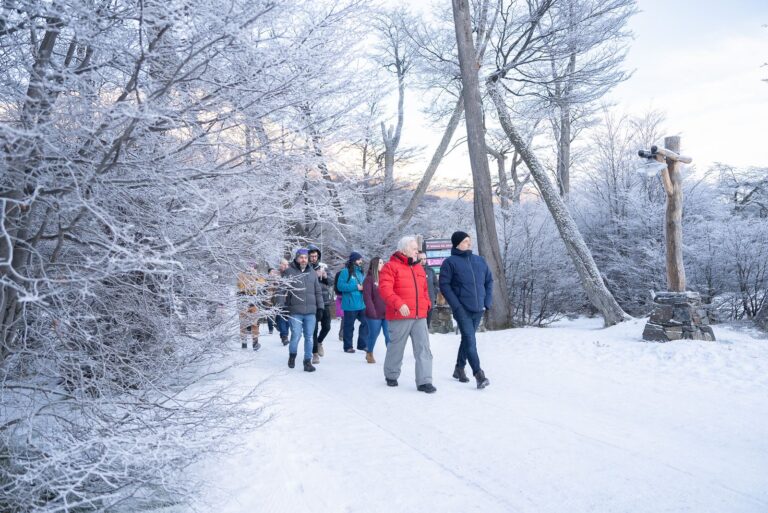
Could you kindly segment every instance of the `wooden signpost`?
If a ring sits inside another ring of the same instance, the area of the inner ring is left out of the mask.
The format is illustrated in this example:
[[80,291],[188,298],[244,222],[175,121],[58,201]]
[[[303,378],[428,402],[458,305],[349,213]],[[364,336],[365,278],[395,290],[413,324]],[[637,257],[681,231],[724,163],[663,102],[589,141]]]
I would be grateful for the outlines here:
[[[644,340],[664,342],[681,339],[715,340],[713,331],[708,324],[708,317],[698,293],[686,291],[686,279],[683,258],[683,243],[682,226],[683,198],[682,179],[680,163],[692,163],[692,158],[680,155],[680,136],[665,137],[664,148],[652,147],[650,151],[641,150],[638,155],[649,160],[644,169],[659,170],[667,197],[665,223],[666,255],[666,272],[668,291],[655,294],[653,298],[655,307],[643,333]],[[654,167],[654,161],[662,165]]]

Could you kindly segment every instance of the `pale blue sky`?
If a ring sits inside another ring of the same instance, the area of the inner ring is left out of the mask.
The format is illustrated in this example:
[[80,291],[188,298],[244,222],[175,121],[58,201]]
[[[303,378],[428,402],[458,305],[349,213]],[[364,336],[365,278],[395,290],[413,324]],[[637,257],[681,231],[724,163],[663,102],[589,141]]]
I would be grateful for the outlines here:
[[611,98],[618,103],[617,108],[637,112],[653,107],[666,113],[668,133],[682,135],[683,150],[694,158],[700,170],[717,161],[743,166],[752,165],[768,167],[768,83],[760,80],[768,77],[768,66],[761,67],[768,59],[768,0],[743,0],[696,2],[689,0],[641,0],[637,3],[642,11],[629,22],[635,36],[626,61],[627,68],[636,70],[633,77],[616,88]]

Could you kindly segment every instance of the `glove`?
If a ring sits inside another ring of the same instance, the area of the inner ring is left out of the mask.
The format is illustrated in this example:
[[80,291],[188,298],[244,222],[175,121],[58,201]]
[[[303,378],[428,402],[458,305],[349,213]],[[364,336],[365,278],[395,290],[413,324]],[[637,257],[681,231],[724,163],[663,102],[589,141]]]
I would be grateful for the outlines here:
[[322,318],[324,311],[324,309],[317,309],[316,312],[316,319],[318,319],[318,320]]

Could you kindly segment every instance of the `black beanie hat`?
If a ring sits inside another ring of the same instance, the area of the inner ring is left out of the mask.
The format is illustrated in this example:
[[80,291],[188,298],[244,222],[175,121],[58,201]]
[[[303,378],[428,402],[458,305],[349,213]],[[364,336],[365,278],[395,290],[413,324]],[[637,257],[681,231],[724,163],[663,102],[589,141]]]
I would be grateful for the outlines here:
[[457,231],[453,233],[451,237],[451,241],[453,248],[456,248],[462,241],[468,237],[470,235],[462,231]]

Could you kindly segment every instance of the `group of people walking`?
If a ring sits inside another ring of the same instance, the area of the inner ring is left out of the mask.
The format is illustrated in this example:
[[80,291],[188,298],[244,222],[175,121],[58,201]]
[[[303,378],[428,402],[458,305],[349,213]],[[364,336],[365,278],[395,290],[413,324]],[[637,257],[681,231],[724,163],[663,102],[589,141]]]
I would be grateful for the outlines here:
[[[391,387],[397,387],[407,342],[410,337],[414,356],[417,390],[434,394],[429,328],[438,288],[449,304],[462,335],[453,376],[461,382],[470,382],[464,369],[468,361],[479,390],[490,384],[481,367],[477,349],[476,332],[485,310],[491,308],[493,277],[484,259],[472,253],[472,239],[466,232],[456,231],[451,238],[451,255],[442,262],[438,279],[426,263],[426,254],[420,253],[416,236],[406,236],[399,241],[397,249],[386,262],[378,257],[372,258],[364,275],[363,256],[357,252],[351,253],[343,269],[334,278],[321,260],[321,250],[314,246],[298,249],[292,262],[283,261],[279,270],[269,273],[282,276],[286,285],[274,291],[274,300],[280,312],[275,319],[283,344],[289,348],[288,367],[295,368],[299,341],[303,337],[303,369],[312,373],[325,353],[323,343],[330,331],[331,311],[335,291],[342,318],[343,352],[365,351],[367,363],[375,363],[374,350],[379,334],[383,333],[387,348],[383,367],[386,384]],[[241,307],[241,335],[254,334],[253,349],[258,350],[258,322],[253,319],[257,311],[248,297],[249,288],[245,286],[238,292],[245,298]],[[357,343],[353,345],[355,324],[358,324]],[[247,349],[247,338],[242,346]]]

